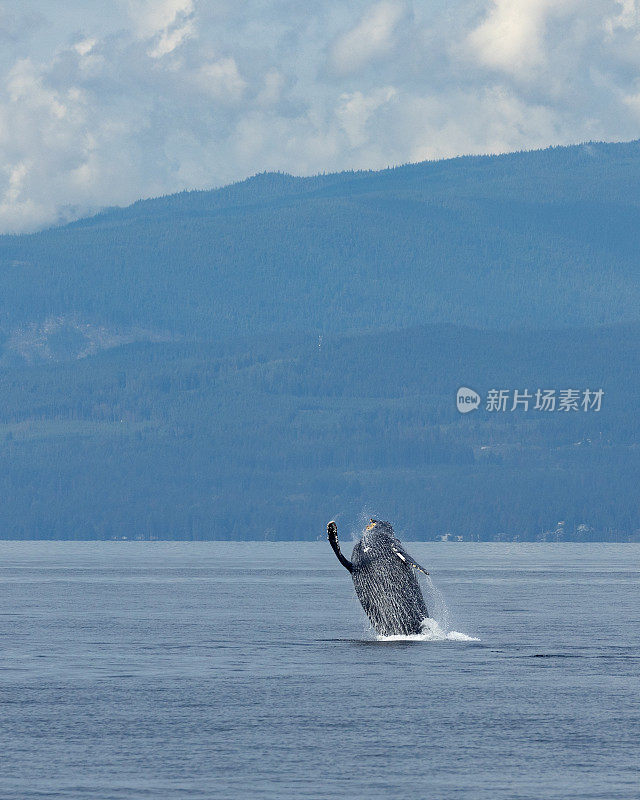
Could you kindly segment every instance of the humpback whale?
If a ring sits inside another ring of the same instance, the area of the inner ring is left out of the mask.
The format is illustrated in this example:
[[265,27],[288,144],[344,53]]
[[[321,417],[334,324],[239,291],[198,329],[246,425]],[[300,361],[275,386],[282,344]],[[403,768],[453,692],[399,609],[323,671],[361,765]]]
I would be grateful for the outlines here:
[[357,597],[376,632],[383,636],[416,634],[421,632],[423,622],[428,616],[427,608],[415,574],[415,570],[430,574],[410,556],[396,537],[390,523],[372,519],[364,531],[361,540],[355,544],[350,562],[341,552],[338,539],[336,523],[332,521],[327,524],[328,540],[340,563],[351,573]]

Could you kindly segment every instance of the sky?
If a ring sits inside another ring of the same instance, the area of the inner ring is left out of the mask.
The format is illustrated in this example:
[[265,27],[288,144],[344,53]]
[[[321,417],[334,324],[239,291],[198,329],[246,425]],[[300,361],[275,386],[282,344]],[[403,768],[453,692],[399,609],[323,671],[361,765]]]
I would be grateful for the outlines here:
[[27,0],[0,1],[0,233],[32,231],[90,214],[101,208],[186,189],[218,187],[264,171],[283,171],[298,175],[353,169],[378,169],[397,164],[469,154],[495,153],[596,140],[620,141],[640,138],[640,0],[378,0],[317,0],[307,3],[279,0]]

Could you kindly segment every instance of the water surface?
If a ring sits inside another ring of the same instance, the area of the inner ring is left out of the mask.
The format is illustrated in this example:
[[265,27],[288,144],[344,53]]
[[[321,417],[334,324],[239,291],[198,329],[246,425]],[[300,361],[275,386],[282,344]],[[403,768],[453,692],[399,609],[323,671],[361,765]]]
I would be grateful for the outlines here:
[[367,626],[349,580],[326,543],[0,543],[0,796],[4,800],[35,798],[114,800],[205,798],[382,798],[423,797],[451,800],[627,799],[639,797],[640,685],[640,604],[638,597],[640,545],[414,543],[407,549],[429,570],[447,605],[435,608],[442,627],[480,640],[377,641]]

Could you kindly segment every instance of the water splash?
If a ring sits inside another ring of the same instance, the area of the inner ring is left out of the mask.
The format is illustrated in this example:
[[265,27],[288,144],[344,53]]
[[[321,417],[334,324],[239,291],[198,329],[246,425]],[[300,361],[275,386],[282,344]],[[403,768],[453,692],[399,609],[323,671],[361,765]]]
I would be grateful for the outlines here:
[[379,635],[375,638],[379,641],[413,641],[428,642],[443,641],[476,642],[481,639],[450,629],[450,613],[445,599],[442,593],[434,584],[430,576],[420,574],[420,581],[431,617],[424,620],[422,624],[422,630],[419,634],[383,636]]
[[351,541],[354,545],[363,537],[363,532],[372,518],[381,518],[379,514],[370,506],[365,506],[359,513],[356,521],[352,522],[349,532]]
[[447,641],[474,642],[480,641],[480,639],[457,631],[445,631],[435,619],[430,618],[424,620],[421,633],[408,635],[377,636],[377,641],[411,641],[424,642]]
[[423,590],[431,618],[437,622],[443,631],[448,631],[450,626],[450,618],[449,609],[442,593],[435,585],[430,577],[420,573],[419,580],[422,585]]

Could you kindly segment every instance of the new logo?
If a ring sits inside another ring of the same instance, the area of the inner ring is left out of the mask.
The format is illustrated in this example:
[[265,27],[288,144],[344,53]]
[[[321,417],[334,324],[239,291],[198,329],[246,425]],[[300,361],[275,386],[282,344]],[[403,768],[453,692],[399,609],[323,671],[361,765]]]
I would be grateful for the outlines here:
[[457,408],[460,413],[467,413],[478,408],[481,402],[481,396],[471,389],[466,387],[461,387],[457,390],[456,397]]

